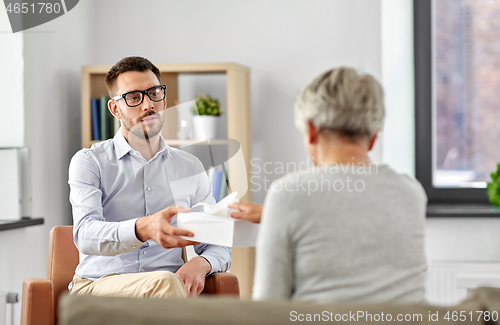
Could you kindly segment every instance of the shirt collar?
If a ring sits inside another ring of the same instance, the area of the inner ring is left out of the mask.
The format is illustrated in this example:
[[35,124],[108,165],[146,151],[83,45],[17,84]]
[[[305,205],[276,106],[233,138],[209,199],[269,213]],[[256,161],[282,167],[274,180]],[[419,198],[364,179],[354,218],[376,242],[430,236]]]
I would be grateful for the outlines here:
[[[113,138],[115,149],[118,159],[120,159],[131,151],[135,150],[132,148],[124,137],[120,128]],[[171,148],[167,145],[164,139],[160,133],[160,137],[159,150],[157,154],[158,155],[162,154],[162,152],[166,152],[171,159],[173,157],[172,156],[170,152]]]
[[158,151],[157,155],[163,154],[161,153],[165,152],[171,159],[172,157],[171,152],[170,154],[171,149],[166,143],[166,142],[160,133],[159,153]]

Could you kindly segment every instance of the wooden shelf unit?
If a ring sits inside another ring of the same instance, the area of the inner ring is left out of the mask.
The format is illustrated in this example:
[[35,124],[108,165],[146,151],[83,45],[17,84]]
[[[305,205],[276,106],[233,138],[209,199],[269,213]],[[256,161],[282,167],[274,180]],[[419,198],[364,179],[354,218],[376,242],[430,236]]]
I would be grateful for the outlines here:
[[[240,143],[246,167],[229,161],[229,172],[240,177],[247,178],[239,180],[247,183],[249,188],[240,201],[251,202],[250,179],[251,139],[250,96],[250,68],[234,63],[181,63],[177,64],[156,64],[161,73],[161,83],[166,85],[167,108],[175,105],[178,101],[178,74],[227,74],[227,108],[225,114],[227,114],[227,138],[236,140]],[[103,95],[109,95],[104,84],[104,77],[113,65],[82,66],[81,125],[82,147],[88,148],[97,141],[92,141],[91,122],[91,98],[98,98]],[[240,282],[241,294],[243,298],[251,298],[253,281],[255,252],[253,248],[233,248],[233,256],[231,272],[237,275]],[[165,123],[161,133],[168,145],[175,146],[193,145],[198,141],[192,140],[177,140],[178,122],[177,111],[166,109]],[[212,144],[224,144],[225,139],[212,140]]]

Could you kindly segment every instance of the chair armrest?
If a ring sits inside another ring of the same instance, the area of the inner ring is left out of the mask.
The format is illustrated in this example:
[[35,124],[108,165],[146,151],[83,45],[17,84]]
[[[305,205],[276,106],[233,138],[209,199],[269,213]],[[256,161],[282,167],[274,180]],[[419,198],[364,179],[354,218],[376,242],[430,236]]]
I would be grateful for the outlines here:
[[237,277],[233,274],[226,272],[221,273],[214,273],[206,278],[205,287],[202,294],[229,295],[239,297],[240,293],[239,288],[239,283]]
[[23,281],[21,314],[21,325],[54,325],[55,320],[54,319],[53,293],[53,285],[51,281],[47,279],[35,278],[29,278]]

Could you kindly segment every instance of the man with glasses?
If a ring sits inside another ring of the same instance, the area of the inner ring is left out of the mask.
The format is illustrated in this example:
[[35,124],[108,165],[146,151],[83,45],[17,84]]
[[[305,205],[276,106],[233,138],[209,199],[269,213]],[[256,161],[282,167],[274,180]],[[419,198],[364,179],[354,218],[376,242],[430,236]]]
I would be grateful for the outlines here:
[[[229,269],[231,260],[230,248],[197,243],[178,236],[193,237],[191,232],[176,228],[176,212],[188,212],[190,207],[200,202],[215,203],[208,178],[200,161],[186,152],[168,147],[160,134],[164,121],[164,111],[166,107],[165,86],[160,84],[160,70],[146,59],[139,57],[126,57],[112,67],[105,78],[105,84],[112,98],[108,103],[108,108],[115,117],[121,120],[121,128],[112,139],[95,144],[89,149],[82,149],[72,158],[69,169],[70,201],[73,208],[74,230],[74,241],[80,253],[80,261],[70,288],[72,294],[89,294],[105,296],[147,297],[196,296],[203,290],[206,276],[214,272],[222,272]],[[193,245],[198,256],[184,264],[182,257],[182,247]]]

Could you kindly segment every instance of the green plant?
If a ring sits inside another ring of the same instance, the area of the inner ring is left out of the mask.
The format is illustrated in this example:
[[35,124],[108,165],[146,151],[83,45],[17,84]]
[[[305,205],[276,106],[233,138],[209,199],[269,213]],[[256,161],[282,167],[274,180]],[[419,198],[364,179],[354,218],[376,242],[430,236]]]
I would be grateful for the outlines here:
[[500,163],[499,165],[498,163],[496,172],[491,173],[491,182],[487,183],[487,194],[489,198],[489,200],[491,204],[496,206],[500,206]]
[[205,115],[218,116],[222,114],[220,103],[218,99],[214,98],[207,94],[200,95],[196,95],[195,102],[196,108],[193,104],[192,110],[194,115],[197,115],[195,110],[198,110],[198,115]]

